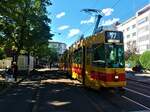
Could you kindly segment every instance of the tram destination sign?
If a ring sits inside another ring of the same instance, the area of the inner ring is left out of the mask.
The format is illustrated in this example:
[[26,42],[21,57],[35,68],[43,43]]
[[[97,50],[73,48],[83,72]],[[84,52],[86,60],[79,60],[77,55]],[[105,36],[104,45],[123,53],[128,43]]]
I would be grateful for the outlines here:
[[106,31],[105,34],[105,42],[110,43],[123,43],[123,33],[119,31]]

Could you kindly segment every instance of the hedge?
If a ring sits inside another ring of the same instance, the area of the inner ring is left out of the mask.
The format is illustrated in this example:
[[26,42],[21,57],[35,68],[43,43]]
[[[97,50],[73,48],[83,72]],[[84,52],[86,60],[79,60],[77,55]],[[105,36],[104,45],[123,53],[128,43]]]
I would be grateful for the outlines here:
[[150,70],[150,51],[148,51],[144,52],[140,57],[139,60],[143,68],[148,69]]

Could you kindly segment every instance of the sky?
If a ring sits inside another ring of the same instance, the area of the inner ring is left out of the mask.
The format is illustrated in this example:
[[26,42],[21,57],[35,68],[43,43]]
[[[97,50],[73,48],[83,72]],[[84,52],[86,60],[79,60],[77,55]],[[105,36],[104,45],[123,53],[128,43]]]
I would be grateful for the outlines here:
[[141,8],[150,3],[150,0],[51,0],[52,4],[51,6],[47,7],[48,13],[49,18],[52,20],[51,24],[49,24],[51,28],[51,32],[54,34],[56,34],[52,37],[52,41],[63,42],[61,43],[66,43],[68,48],[71,45],[81,37],[81,35],[84,35],[85,38],[90,35],[92,34],[95,24],[96,20],[94,15],[86,13],[83,11],[81,10],[86,9],[98,9],[102,11],[103,15],[103,16],[100,22],[100,25],[110,25],[117,21],[119,22],[123,22],[131,17],[135,15],[136,11],[137,11]]

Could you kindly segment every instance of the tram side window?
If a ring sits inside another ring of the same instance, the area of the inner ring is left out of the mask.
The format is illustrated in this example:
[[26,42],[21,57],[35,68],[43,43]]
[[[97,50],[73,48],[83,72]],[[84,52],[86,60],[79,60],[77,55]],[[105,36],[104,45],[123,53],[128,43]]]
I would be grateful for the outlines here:
[[81,64],[82,53],[80,48],[78,51],[77,49],[74,53],[73,58],[73,62],[79,64]]
[[105,52],[104,45],[102,44],[96,44],[98,45],[93,45],[92,49],[93,49],[92,63],[93,66],[104,67],[105,65]]

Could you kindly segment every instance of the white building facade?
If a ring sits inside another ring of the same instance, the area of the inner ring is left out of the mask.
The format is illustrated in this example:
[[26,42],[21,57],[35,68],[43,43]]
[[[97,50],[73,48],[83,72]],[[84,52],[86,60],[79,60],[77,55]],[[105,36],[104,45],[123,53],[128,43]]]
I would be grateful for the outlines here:
[[136,49],[137,53],[141,54],[145,51],[150,50],[150,4],[147,5],[143,8],[136,12],[135,16],[129,19],[118,26],[117,25],[117,29],[120,31],[123,31],[124,35],[125,51],[128,49],[131,49],[128,47],[136,47]]
[[49,47],[51,48],[55,48],[58,53],[59,54],[63,54],[66,49],[67,49],[67,45],[65,43],[57,42],[49,41]]

